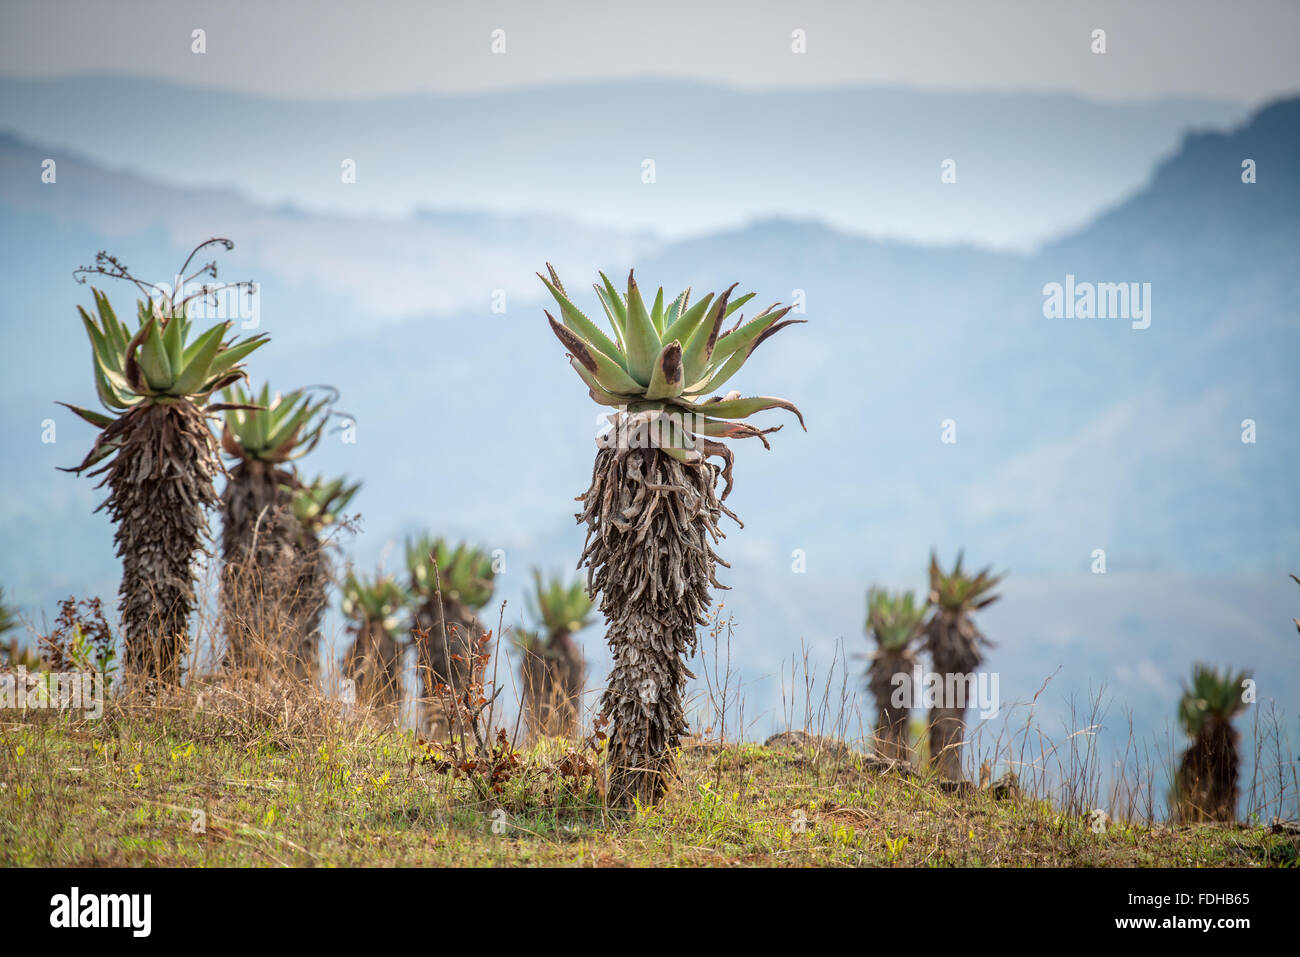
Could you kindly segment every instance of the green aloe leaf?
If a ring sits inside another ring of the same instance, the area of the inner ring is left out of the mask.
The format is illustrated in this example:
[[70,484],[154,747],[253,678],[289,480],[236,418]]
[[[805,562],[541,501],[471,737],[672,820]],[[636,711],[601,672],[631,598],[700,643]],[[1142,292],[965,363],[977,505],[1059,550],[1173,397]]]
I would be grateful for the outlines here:
[[610,392],[604,388],[594,374],[575,357],[569,359],[571,365],[587,385],[592,398],[599,404],[618,408],[627,404],[628,399]]
[[93,364],[97,394],[101,401],[106,407],[122,411],[129,408],[130,404],[121,392],[110,383],[97,361]]
[[232,345],[222,351],[212,360],[208,369],[209,378],[221,376],[254,351],[270,340],[266,334],[260,334]]
[[795,405],[787,400],[775,397],[759,396],[705,402],[686,406],[689,410],[710,417],[732,419],[743,419],[757,412],[775,408],[779,408],[793,412],[806,432],[806,428],[801,413]]
[[[665,330],[678,320],[685,310],[689,301],[690,287],[680,293],[670,304],[665,312],[664,321]],[[671,341],[671,338],[664,336],[665,341]]]
[[664,306],[663,302],[664,294],[663,288],[659,287],[652,307],[650,311],[650,318],[658,334],[662,335],[665,326],[664,313]]
[[[571,302],[558,284],[537,273],[560,307],[562,320],[569,328],[621,365],[623,360],[619,349],[596,325]],[[551,272],[553,277],[558,280],[551,265],[547,262],[547,267]]]
[[230,324],[228,323],[223,324],[219,323],[206,331],[183,350],[181,366],[182,370],[190,365],[195,356],[209,347],[211,340],[215,339],[219,346],[222,337]]
[[198,404],[205,403],[210,397],[213,392],[227,388],[247,378],[246,373],[241,369],[227,373],[223,376],[211,379],[200,387],[198,391],[190,395],[191,399]]
[[178,396],[185,396],[193,393],[211,378],[213,362],[222,348],[222,334],[231,326],[231,322],[227,321],[216,326],[200,339],[202,347],[192,355],[185,355],[185,365],[173,382],[170,394]]
[[685,349],[683,358],[685,381],[693,383],[699,380],[707,367],[724,319],[726,314],[726,307],[730,294],[738,284],[732,284],[709,309],[708,315],[693,333]]
[[116,421],[114,417],[66,403],[62,402],[56,403],[62,405],[70,410],[89,423],[99,428],[105,428]]
[[644,386],[637,382],[617,363],[607,357],[565,326],[555,320],[551,313],[545,312],[557,337],[565,347],[596,379],[604,391],[617,394],[640,395],[644,390]]
[[[789,312],[790,306],[774,312],[766,312],[746,323],[736,330],[720,337],[711,356],[711,364],[718,365],[738,350],[744,350],[747,356],[751,351],[747,348]],[[791,320],[791,322],[801,322],[807,320]]]
[[651,400],[675,398],[682,393],[683,385],[682,351],[680,343],[675,340],[664,346],[655,363],[650,382],[645,394],[645,398]]
[[722,367],[711,366],[704,377],[686,389],[683,394],[689,398],[696,398],[716,391],[738,372],[748,358],[747,354],[735,354]]
[[[268,429],[270,416],[266,413],[251,413],[248,422],[248,426],[250,441],[253,447],[259,449],[265,449],[268,444]],[[269,412],[274,401],[269,389],[269,383],[264,383],[261,391],[257,397],[257,404]]]
[[96,303],[96,307],[104,330],[109,340],[115,347],[114,354],[119,355],[124,354],[131,337],[126,325],[118,319],[106,295],[100,290],[92,289],[92,293]]
[[121,371],[117,364],[118,351],[110,346],[105,335],[98,325],[82,307],[77,307],[92,348],[92,356],[96,364],[105,366],[114,371]]
[[313,404],[303,391],[296,391],[286,396],[271,412],[271,422],[265,447],[273,461],[291,461],[305,456],[316,446],[321,436],[325,420],[313,421],[328,404],[328,399],[321,399]]
[[756,293],[750,292],[730,301],[724,318],[728,318],[735,312],[755,297]]
[[600,272],[599,274],[604,285],[603,295],[599,287],[597,291],[601,298],[619,341],[623,343],[626,349],[626,339],[625,330],[627,319],[626,305],[618,291],[604,273]]
[[[689,387],[686,394],[693,397],[717,391],[736,374],[761,343],[781,329],[789,325],[805,322],[807,320],[786,320],[783,322],[775,323],[764,330],[745,348],[733,352],[720,368],[717,364],[721,343],[716,347],[709,371],[704,378]],[[733,337],[729,336],[720,341],[724,343]],[[731,335],[738,335],[740,331]]]
[[139,394],[147,392],[148,386],[138,360],[137,354],[147,337],[152,324],[151,317],[138,330],[128,344],[123,364],[123,373],[130,390]]
[[694,433],[711,437],[734,437],[754,434],[759,430],[745,422],[712,418],[705,416],[697,416],[691,423],[691,428]]
[[709,293],[693,306],[689,306],[682,314],[665,329],[664,338],[667,342],[676,339],[684,344],[689,342],[704,317],[714,297],[714,293]]
[[163,334],[163,343],[168,360],[168,363],[173,375],[177,374],[183,366],[183,354],[185,323],[184,319],[178,316],[174,316],[166,322]]
[[643,301],[631,270],[628,279],[626,340],[628,373],[643,386],[649,385],[655,362],[662,348],[662,342]]
[[151,319],[147,327],[148,331],[141,347],[138,352],[138,360],[150,388],[159,392],[165,391],[171,384],[173,380],[171,367],[163,341],[159,321]]
[[135,391],[131,384],[123,373],[112,371],[100,364],[97,367],[97,371],[114,390],[124,397],[130,397]]

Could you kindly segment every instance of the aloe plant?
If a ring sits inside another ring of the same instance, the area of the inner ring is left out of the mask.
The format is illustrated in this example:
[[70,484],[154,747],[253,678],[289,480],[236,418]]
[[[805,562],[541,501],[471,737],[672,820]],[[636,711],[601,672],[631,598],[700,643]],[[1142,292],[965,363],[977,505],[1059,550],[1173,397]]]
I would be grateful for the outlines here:
[[534,589],[526,598],[526,608],[533,627],[515,630],[515,643],[521,654],[520,672],[524,708],[530,731],[535,734],[572,736],[577,730],[585,673],[583,656],[574,636],[593,622],[593,603],[582,582],[568,583],[557,575],[544,581],[540,572],[534,569]]
[[342,584],[341,608],[353,640],[345,656],[343,667],[344,675],[353,682],[356,702],[375,711],[383,722],[396,719],[402,699],[401,678],[401,647],[398,636],[401,619],[408,597],[404,588],[391,576],[379,575],[369,577],[349,571]]
[[291,490],[293,512],[300,526],[318,535],[338,521],[340,516],[361,488],[362,482],[350,482],[345,475],[329,479],[319,475],[313,478],[301,481]]
[[[267,340],[262,334],[242,340],[226,337],[232,322],[217,322],[198,333],[186,312],[191,299],[162,294],[155,303],[138,302],[135,328],[118,319],[106,295],[93,288],[95,315],[77,307],[91,346],[94,381],[104,413],[61,403],[100,430],[87,457],[69,472],[103,475],[110,492],[104,505],[116,526],[115,543],[123,565],[120,611],[125,637],[127,672],[144,676],[150,684],[178,682],[189,641],[189,622],[195,603],[195,559],[205,548],[209,535],[206,511],[217,503],[213,479],[222,468],[207,417],[225,406],[211,401],[212,395],[244,378],[242,361]],[[144,287],[111,257],[101,252],[95,267],[79,270],[126,279]],[[212,240],[199,246],[181,269],[182,276],[197,250],[215,243],[231,249],[229,240]],[[216,276],[214,263],[187,279],[203,274]]]
[[[733,452],[719,439],[756,437],[767,447],[766,436],[780,427],[762,429],[741,420],[762,410],[781,408],[803,417],[789,400],[763,396],[743,399],[738,392],[709,396],[730,381],[761,342],[797,320],[784,319],[789,310],[770,305],[746,324],[741,316],[730,330],[723,325],[753,294],[730,299],[735,287],[692,303],[689,289],[666,302],[662,287],[648,306],[631,272],[623,295],[602,272],[595,290],[613,335],[608,334],[574,305],[554,269],[547,263],[549,277],[538,275],[559,306],[560,320],[545,312],[552,330],[567,351],[570,364],[597,403],[614,409],[611,432],[599,439],[590,489],[580,497],[588,536],[580,563],[588,569],[588,593],[599,598],[615,663],[600,705],[611,724],[608,758],[610,798],[618,804],[651,803],[661,797],[673,772],[673,753],[687,728],[683,704],[688,659],[697,648],[696,626],[706,623],[718,556],[712,547],[723,535],[717,525],[723,513],[736,518],[723,503],[732,488]],[[719,476],[725,483],[721,499],[715,490]]]
[[1235,820],[1238,800],[1239,735],[1232,724],[1232,719],[1246,708],[1242,688],[1249,676],[1247,672],[1234,673],[1229,669],[1220,671],[1208,665],[1198,664],[1193,667],[1192,682],[1185,688],[1179,703],[1179,723],[1193,741],[1182,757],[1174,780],[1173,801],[1176,817],[1188,822]]
[[[929,571],[930,581],[929,603],[934,610],[926,626],[924,648],[930,653],[935,671],[943,675],[970,675],[983,662],[983,649],[992,644],[975,625],[971,615],[997,601],[1001,595],[989,594],[1006,576],[992,574],[991,565],[972,576],[963,569],[963,555],[959,553],[952,571],[946,574],[938,564],[937,556],[932,552]],[[965,733],[965,706],[957,707],[955,702],[944,702],[930,710],[930,759],[944,779],[958,780],[962,779],[962,751]]]
[[283,668],[303,681],[314,677],[315,661],[299,659],[305,640],[298,617],[302,604],[296,593],[302,571],[298,566],[299,525],[293,510],[293,489],[300,483],[291,463],[309,453],[319,442],[330,413],[331,394],[318,397],[306,389],[273,395],[268,384],[258,394],[237,387],[224,391],[227,408],[220,444],[234,464],[221,500],[223,514],[221,600],[223,626],[227,639],[226,666],[263,673]]
[[344,477],[329,479],[319,476],[309,479],[300,479],[295,487],[289,490],[296,527],[293,543],[296,581],[292,589],[289,612],[298,646],[291,650],[291,660],[307,664],[309,676],[314,676],[319,664],[323,617],[328,604],[328,591],[332,578],[331,543],[327,530],[334,526],[360,488],[361,482],[351,483]]
[[[426,703],[432,700],[439,685],[461,690],[468,688],[473,654],[482,650],[479,643],[485,632],[477,614],[492,598],[495,575],[491,558],[484,551],[464,543],[453,546],[441,538],[423,536],[407,543],[406,556],[412,594],[416,602],[413,618],[416,632],[417,657]],[[427,727],[437,715],[431,707],[423,717]]]
[[917,603],[913,591],[893,595],[884,589],[872,587],[868,592],[868,611],[866,631],[876,644],[867,673],[868,686],[877,704],[875,745],[878,755],[892,760],[911,761],[909,733],[910,702],[895,705],[894,696],[897,687],[897,676],[904,675],[909,689],[917,660],[914,645],[924,625],[926,610],[924,603]]

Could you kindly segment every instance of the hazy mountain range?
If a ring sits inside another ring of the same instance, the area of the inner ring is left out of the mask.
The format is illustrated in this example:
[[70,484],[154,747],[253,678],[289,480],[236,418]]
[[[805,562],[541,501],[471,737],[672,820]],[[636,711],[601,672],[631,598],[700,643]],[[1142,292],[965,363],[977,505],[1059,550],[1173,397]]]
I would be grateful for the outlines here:
[[[541,179],[527,186],[589,226],[504,193],[499,205],[545,210],[536,214],[430,212],[395,220],[267,206],[230,189],[193,189],[103,165],[122,162],[134,99],[101,144],[71,143],[76,107],[41,122],[57,144],[85,150],[65,155],[18,121],[58,85],[4,82],[6,119],[22,136],[0,138],[0,278],[6,291],[2,483],[0,581],[32,612],[71,592],[115,592],[111,532],[89,482],[53,471],[80,459],[92,435],[52,401],[94,404],[87,349],[72,304],[89,298],[69,272],[108,247],[143,274],[166,278],[196,240],[227,233],[238,242],[221,275],[262,283],[262,326],[274,339],[250,365],[279,388],[330,381],[359,425],[355,446],[327,440],[306,467],[361,477],[364,532],[348,549],[358,562],[400,564],[400,536],[421,527],[506,549],[509,564],[499,590],[514,621],[530,567],[571,568],[581,540],[571,499],[588,484],[597,413],[543,321],[533,271],[552,259],[573,292],[602,269],[622,275],[634,263],[643,283],[711,290],[738,280],[765,304],[804,291],[809,321],[764,344],[734,387],[792,398],[806,413],[808,433],[791,421],[773,440],[773,451],[741,444],[731,504],[747,527],[727,532],[726,611],[736,622],[733,657],[747,684],[747,714],[765,731],[781,710],[779,668],[805,641],[824,671],[841,640],[850,654],[867,650],[861,635],[866,585],[922,588],[929,548],[1010,569],[1003,600],[981,616],[1005,701],[1026,700],[1060,668],[1038,711],[1052,732],[1065,694],[1105,685],[1148,737],[1172,721],[1178,686],[1199,658],[1256,669],[1261,694],[1300,714],[1300,644],[1290,620],[1299,611],[1300,507],[1295,494],[1300,302],[1293,241],[1300,218],[1300,99],[1271,105],[1228,132],[1188,134],[1170,154],[1128,130],[1129,108],[1096,107],[1101,140],[1149,157],[1139,177],[1099,146],[1088,187],[1056,183],[1051,211],[1027,193],[1004,214],[1022,237],[1073,217],[1128,176],[1141,187],[1030,254],[868,239],[809,218],[770,217],[682,239],[600,225],[571,197],[565,156],[533,151]],[[1150,284],[1150,327],[1136,330],[1128,319],[1045,319],[1044,286],[1076,282]],[[199,156],[188,175],[216,183],[243,176],[249,153],[238,144]],[[822,171],[820,188],[848,197],[859,173]],[[1074,165],[1099,141],[1085,136],[1053,147]],[[497,141],[456,141],[466,157],[500,155]],[[584,635],[599,679],[606,658],[595,628]],[[40,160],[58,154],[58,183],[40,183]],[[276,142],[263,146],[268,170],[287,162]],[[862,132],[863,170],[883,162]],[[40,443],[44,419],[57,422],[58,443]],[[961,107],[950,103],[917,122],[936,123]],[[1106,550],[1107,574],[1089,571],[1097,548]],[[1258,182],[1241,182],[1244,158],[1255,160]],[[303,119],[300,140],[331,135]],[[506,290],[506,312],[491,312],[493,289]],[[1254,419],[1256,442],[1242,443],[1243,419]],[[940,441],[943,421],[954,421],[956,444]],[[141,102],[156,105],[172,91],[160,86]],[[806,557],[806,574],[791,571],[795,549]],[[523,190],[517,174],[495,170],[506,185]],[[395,185],[393,195],[439,200]],[[841,163],[851,146],[827,142]],[[458,200],[475,200],[472,176]]]
[[[1145,103],[1099,103],[1064,94],[939,93],[900,89],[745,91],[685,81],[644,80],[562,85],[478,95],[416,95],[352,101],[284,101],[121,76],[93,76],[45,80],[0,78],[0,127],[18,130],[43,144],[93,156],[110,167],[126,167],[165,183],[193,187],[227,186],[262,203],[403,219],[420,206],[516,214],[522,210],[626,230],[649,229],[674,239],[736,226],[760,216],[811,218],[858,233],[928,242],[968,241],[1024,249],[1085,221],[1101,206],[1138,188],[1156,161],[1171,152],[1186,129],[1223,128],[1245,118],[1241,104],[1172,98]],[[956,161],[956,185],[940,183],[940,163]],[[342,161],[355,161],[356,183],[342,185]],[[654,161],[654,185],[643,183],[644,161]]]

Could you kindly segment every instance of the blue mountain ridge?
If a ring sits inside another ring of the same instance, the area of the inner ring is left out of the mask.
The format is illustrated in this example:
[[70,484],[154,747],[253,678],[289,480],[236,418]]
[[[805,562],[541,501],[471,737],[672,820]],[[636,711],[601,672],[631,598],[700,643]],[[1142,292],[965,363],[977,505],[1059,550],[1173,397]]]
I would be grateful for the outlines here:
[[[558,85],[480,94],[393,96],[350,101],[280,100],[135,77],[90,75],[53,79],[0,78],[0,129],[13,129],[56,150],[75,150],[165,183],[193,188],[225,185],[265,205],[400,218],[423,206],[514,214],[527,210],[625,230],[648,230],[675,238],[712,233],[760,216],[817,219],[857,233],[932,242],[973,241],[1024,249],[1090,218],[1098,207],[1136,189],[1155,161],[1173,150],[1185,129],[1225,128],[1249,112],[1239,104],[1179,98],[1133,103],[1094,102],[1066,94],[933,92],[885,88],[743,91],[700,82],[644,79]],[[957,161],[958,187],[940,185],[940,163]],[[342,160],[356,161],[356,183],[341,186]],[[654,185],[641,182],[646,159],[655,163]],[[184,144],[180,150],[155,148],[163,139]]]

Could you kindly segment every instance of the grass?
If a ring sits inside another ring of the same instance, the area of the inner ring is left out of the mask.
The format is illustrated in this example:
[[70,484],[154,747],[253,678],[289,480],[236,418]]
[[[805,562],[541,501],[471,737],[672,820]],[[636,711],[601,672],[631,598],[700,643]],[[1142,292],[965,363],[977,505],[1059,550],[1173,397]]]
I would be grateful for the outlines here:
[[843,750],[692,743],[680,754],[680,780],[660,806],[627,813],[605,808],[594,779],[560,771],[568,745],[552,738],[521,752],[519,769],[489,801],[463,777],[454,779],[424,760],[432,751],[410,732],[386,731],[338,715],[331,705],[207,697],[133,709],[113,699],[97,722],[50,710],[0,722],[0,866],[329,866],[444,865],[639,866],[1296,866],[1300,840],[1250,825],[1175,827],[1117,822],[1098,835],[1085,819],[1028,796],[997,801],[986,791],[951,794],[930,783],[876,770],[860,756]]
[[[971,729],[970,758],[1019,772],[1009,797],[978,786],[948,786],[853,750],[853,716],[863,717],[843,654],[821,678],[804,651],[781,676],[785,726],[809,728],[772,747],[732,741],[746,725],[743,689],[731,665],[731,624],[718,616],[701,652],[702,691],[691,722],[705,734],[686,743],[678,756],[679,778],[660,805],[631,812],[607,807],[601,796],[601,746],[594,737],[571,742],[551,737],[513,749],[520,724],[489,690],[514,674],[502,657],[478,656],[472,709],[447,711],[442,725],[462,732],[436,745],[320,690],[332,682],[303,682],[267,648],[267,669],[250,677],[197,667],[186,685],[146,704],[137,690],[114,688],[97,720],[82,711],[41,709],[0,711],[0,866],[875,866],[1038,867],[1297,866],[1300,836],[1256,825],[1169,825],[1156,822],[1153,773],[1128,747],[1121,777],[1134,783],[1104,796],[1091,730],[1103,721],[1099,696],[1071,719],[1081,730],[1055,744],[1031,723]],[[1292,784],[1279,779],[1251,780],[1248,821],[1256,822],[1289,805]],[[1269,745],[1281,769],[1290,750],[1275,714],[1254,735],[1256,778]],[[43,666],[84,668],[76,642],[45,639]],[[1086,815],[1100,805],[1119,819],[1097,834]],[[924,728],[914,735],[924,763]]]

